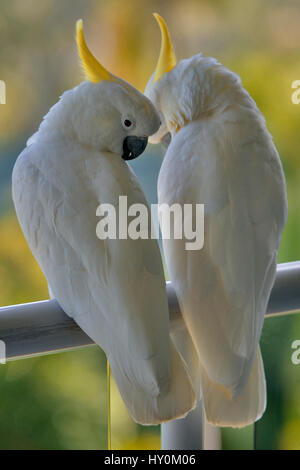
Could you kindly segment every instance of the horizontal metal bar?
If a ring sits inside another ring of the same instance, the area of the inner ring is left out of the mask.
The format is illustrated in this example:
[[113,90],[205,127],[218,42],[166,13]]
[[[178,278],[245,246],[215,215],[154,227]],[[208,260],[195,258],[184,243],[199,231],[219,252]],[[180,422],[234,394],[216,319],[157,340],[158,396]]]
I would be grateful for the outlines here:
[[[184,419],[176,420],[161,424],[161,445],[163,450],[218,450],[222,448],[220,428],[212,426],[206,421],[201,402],[199,402],[196,408],[189,413]],[[300,311],[300,262],[278,265],[276,279],[267,309],[267,317]],[[172,319],[179,322],[181,317],[175,294],[170,285],[168,295]]]
[[278,264],[277,268],[276,279],[271,294],[267,309],[266,315],[271,316],[295,313],[300,312],[300,261]]
[[[56,300],[43,301],[0,308],[0,339],[6,343],[6,358],[11,360],[79,348],[89,346],[94,344],[92,340],[78,327],[76,323],[63,312]],[[266,314],[270,316],[294,313],[300,310],[300,261],[278,265],[276,279],[271,295]],[[182,321],[181,314],[176,295],[171,283],[167,283],[167,290],[170,314],[171,329]]]

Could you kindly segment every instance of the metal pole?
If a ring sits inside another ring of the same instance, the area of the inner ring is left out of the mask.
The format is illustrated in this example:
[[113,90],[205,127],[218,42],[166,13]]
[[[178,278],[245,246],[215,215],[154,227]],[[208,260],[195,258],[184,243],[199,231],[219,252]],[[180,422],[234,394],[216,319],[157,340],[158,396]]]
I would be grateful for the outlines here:
[[[0,307],[0,339],[6,343],[6,350],[7,358],[11,360],[80,348],[93,345],[93,341],[80,329],[74,321],[63,312],[56,300],[46,300],[37,302],[4,307]],[[276,280],[271,295],[266,314],[271,316],[295,313],[300,310],[300,261],[282,264],[278,266]],[[172,284],[167,282],[167,291],[169,304],[171,329],[176,328],[182,321],[180,310]]]
[[4,341],[6,346],[6,360],[13,360],[48,354],[48,353],[61,352],[68,350],[80,348],[94,344],[92,340],[82,331],[74,321],[63,312],[56,300],[47,300],[43,301],[0,308],[0,340]]
[[203,420],[202,403],[198,401],[197,407],[186,416],[185,418],[168,422],[161,425],[161,446],[162,450],[201,450],[203,447]]
[[[8,360],[12,360],[85,347],[95,343],[78,327],[76,323],[63,312],[56,300],[48,300],[39,302],[5,307],[0,308],[0,339],[6,343],[6,356]],[[220,437],[218,429],[205,426],[207,438],[203,438],[202,425],[202,414],[201,407],[199,406],[185,418],[167,423],[162,426],[162,444],[164,449],[178,449],[182,450],[203,448],[202,443],[203,439],[208,442],[205,446],[219,448]],[[300,310],[300,261],[282,264],[277,267],[277,274],[268,305],[266,315],[271,316],[295,313]],[[167,282],[167,290],[170,314],[170,322],[171,330],[177,328],[182,321],[180,310],[172,284]]]
[[[203,449],[208,450],[221,450],[221,435],[220,428],[212,426],[206,421],[203,415],[201,402],[186,418],[165,423],[161,426],[162,444],[162,449],[167,450],[199,450]],[[271,316],[295,313],[300,310],[300,262],[286,263],[278,265],[276,279],[269,301],[266,315]],[[176,307],[176,314],[173,318],[179,323],[178,310]],[[174,299],[172,296],[172,305],[174,309]]]

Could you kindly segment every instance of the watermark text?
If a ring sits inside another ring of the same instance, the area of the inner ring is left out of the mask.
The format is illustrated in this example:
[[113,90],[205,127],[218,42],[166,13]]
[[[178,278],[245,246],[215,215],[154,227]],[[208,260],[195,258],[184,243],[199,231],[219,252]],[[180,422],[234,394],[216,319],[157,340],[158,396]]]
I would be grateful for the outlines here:
[[4,341],[0,340],[0,364],[6,364],[6,345]]
[[158,218],[160,225],[162,240],[184,240],[186,250],[199,250],[203,248],[204,244],[204,204],[173,204],[170,206],[167,204],[152,204],[150,212],[148,206],[144,204],[133,204],[128,206],[127,196],[119,196],[119,201],[117,207],[112,204],[102,204],[97,207],[96,216],[101,218],[96,227],[96,233],[98,238],[102,240],[111,239],[157,239],[159,236],[159,227],[152,222]]
[[0,104],[6,104],[6,83],[2,80],[0,80]]
[[294,365],[299,365],[300,363],[300,340],[294,340],[292,344],[291,343],[291,348],[296,351],[294,351],[291,356],[291,360]]

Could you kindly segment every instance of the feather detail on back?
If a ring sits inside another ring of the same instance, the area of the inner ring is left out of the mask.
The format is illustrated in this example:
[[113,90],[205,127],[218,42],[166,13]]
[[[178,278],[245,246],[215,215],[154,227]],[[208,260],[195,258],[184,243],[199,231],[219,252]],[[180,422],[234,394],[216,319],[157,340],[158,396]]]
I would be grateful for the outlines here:
[[[145,93],[152,101],[162,116],[162,126],[150,139],[151,143],[164,142],[169,133],[171,139],[159,174],[158,187],[158,203],[170,205],[204,204],[204,247],[197,251],[186,251],[186,240],[170,239],[163,240],[166,262],[191,341],[198,354],[196,360],[193,348],[182,348],[186,353],[185,358],[195,385],[200,381],[205,411],[209,422],[216,425],[237,427],[249,424],[260,418],[265,409],[266,395],[264,370],[258,345],[270,292],[275,279],[277,255],[287,215],[287,201],[285,180],[279,156],[265,125],[265,120],[251,97],[242,86],[240,77],[220,64],[216,59],[198,54],[180,62],[170,70],[164,70],[157,81],[155,74],[149,79]],[[158,17],[162,32],[162,51],[172,50],[170,36],[164,21]],[[174,335],[180,350],[186,341],[187,332]],[[203,226],[195,228],[202,232]]]
[[[204,248],[199,251],[186,251],[185,240],[163,240],[164,251],[171,280],[179,301],[186,325],[199,357],[199,370],[206,413],[209,421],[221,425],[241,426],[260,418],[265,406],[265,381],[261,359],[256,356],[267,304],[276,273],[277,254],[287,215],[287,203],[285,181],[279,156],[265,125],[264,118],[247,92],[242,89],[240,79],[212,59],[199,56],[181,62],[148,92],[154,103],[159,103],[158,109],[163,113],[172,135],[172,140],[165,155],[158,180],[158,198],[160,204],[204,204]],[[178,132],[171,128],[174,119],[181,126]]]
[[[195,404],[194,393],[183,362],[170,341],[169,332],[168,309],[163,270],[158,246],[155,240],[99,240],[96,236],[96,209],[101,202],[110,203],[117,208],[119,194],[128,196],[128,205],[135,203],[147,204],[136,178],[127,165],[118,155],[101,153],[64,140],[49,143],[36,137],[19,157],[13,171],[13,197],[19,221],[31,249],[47,278],[51,291],[62,307],[96,343],[100,345],[106,353],[119,388],[133,418],[144,424],[154,424],[185,415]],[[68,171],[66,171],[66,157],[68,162]]]

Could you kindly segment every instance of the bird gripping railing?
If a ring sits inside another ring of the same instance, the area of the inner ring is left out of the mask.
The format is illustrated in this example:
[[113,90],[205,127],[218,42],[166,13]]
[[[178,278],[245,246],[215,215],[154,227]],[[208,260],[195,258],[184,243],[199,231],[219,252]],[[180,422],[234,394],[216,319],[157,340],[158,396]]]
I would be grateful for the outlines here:
[[[36,356],[80,348],[93,345],[93,341],[85,334],[71,318],[66,315],[55,300],[46,300],[38,302],[4,307],[0,308],[0,339],[6,345],[6,359],[11,360]],[[266,316],[271,316],[295,313],[300,311],[300,261],[278,265],[275,283],[273,287],[267,309]],[[199,407],[184,419],[167,423],[162,426],[162,449],[202,449],[202,440],[201,411]],[[181,313],[174,290],[171,283],[167,283],[167,288],[170,316],[171,329],[182,320]],[[216,442],[219,438],[217,433],[208,427],[207,432],[214,443],[210,443],[210,446],[217,446]]]

